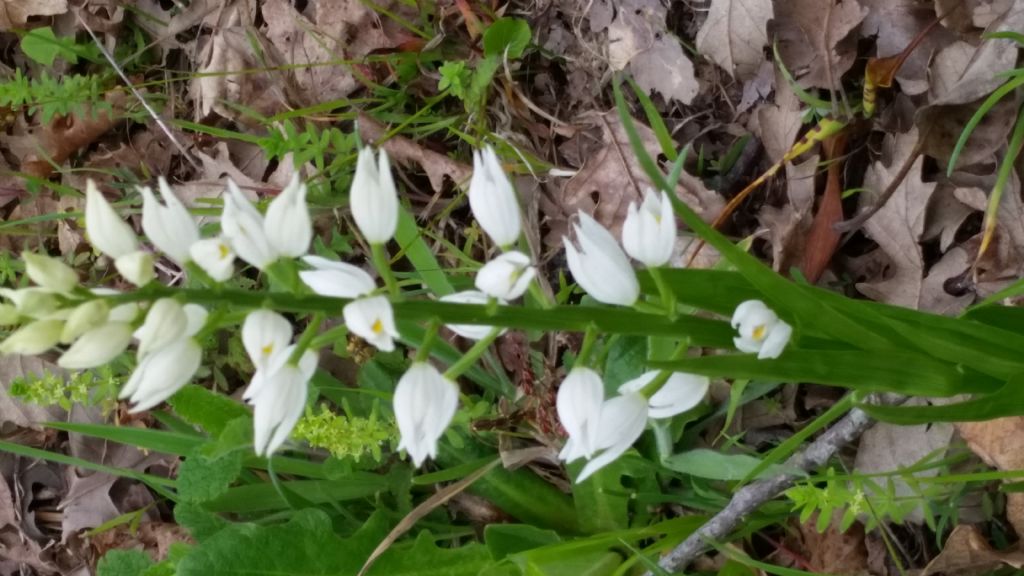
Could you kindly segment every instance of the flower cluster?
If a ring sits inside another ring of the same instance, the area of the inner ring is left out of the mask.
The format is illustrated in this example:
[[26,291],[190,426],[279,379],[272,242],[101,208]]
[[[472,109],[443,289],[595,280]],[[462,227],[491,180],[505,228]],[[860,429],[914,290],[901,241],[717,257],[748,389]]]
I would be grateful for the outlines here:
[[[138,189],[143,201],[141,225],[152,249],[144,246],[134,231],[90,180],[86,192],[85,223],[89,240],[127,282],[141,287],[154,280],[156,252],[209,283],[229,280],[238,259],[270,275],[294,268],[275,266],[281,260],[300,260],[299,282],[316,294],[347,300],[340,311],[347,329],[381,351],[394,351],[397,331],[391,300],[401,297],[387,264],[384,246],[396,235],[400,204],[387,153],[360,150],[349,199],[357,230],[370,245],[384,288],[362,267],[309,254],[314,233],[304,185],[296,175],[262,213],[233,181],[226,184],[219,236],[203,238],[197,222],[161,177],[157,193],[147,187]],[[169,296],[148,304],[108,303],[113,289],[81,289],[76,272],[58,259],[29,253],[23,255],[31,288],[0,289],[0,324],[22,324],[0,346],[1,354],[38,354],[61,345],[60,366],[77,371],[106,364],[136,343],[137,366],[120,393],[136,412],[156,407],[184,386],[198,371],[203,353],[199,339],[225,322],[225,315]],[[650,371],[619,387],[616,395],[607,398],[602,378],[581,359],[560,385],[556,409],[569,438],[559,456],[565,461],[588,460],[576,481],[582,481],[629,450],[651,419],[670,418],[695,407],[707,393],[709,378],[691,374]],[[254,452],[269,457],[284,444],[307,406],[309,383],[317,367],[315,321],[299,338],[287,317],[266,308],[248,311],[241,326],[242,344],[255,370],[242,398],[254,407]],[[678,233],[668,194],[647,190],[640,205],[631,204],[622,231],[622,246],[607,229],[583,212],[573,227],[575,240],[564,239],[568,265],[577,283],[595,300],[609,305],[636,306],[641,290],[630,257],[653,269],[669,263]],[[481,305],[504,304],[522,297],[538,274],[531,257],[515,248],[522,233],[519,200],[493,149],[474,152],[474,171],[467,191],[473,216],[498,250],[475,274],[475,289],[446,295],[440,301]],[[438,454],[438,442],[459,408],[456,366],[444,374],[428,361],[423,349],[395,386],[393,406],[402,448],[417,466]],[[777,358],[789,342],[793,330],[760,300],[741,303],[732,319],[736,348],[763,358]],[[502,332],[485,325],[454,324],[447,327],[463,338],[481,341],[472,349],[481,351]]]

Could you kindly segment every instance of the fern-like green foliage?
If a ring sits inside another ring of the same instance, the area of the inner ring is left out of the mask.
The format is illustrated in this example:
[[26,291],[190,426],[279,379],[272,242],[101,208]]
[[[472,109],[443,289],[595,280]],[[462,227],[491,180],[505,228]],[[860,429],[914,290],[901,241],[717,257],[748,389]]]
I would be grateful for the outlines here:
[[293,430],[292,437],[298,440],[305,440],[313,447],[326,449],[336,458],[352,458],[357,460],[363,455],[369,453],[378,463],[382,455],[381,447],[386,443],[396,444],[397,434],[393,423],[379,420],[374,413],[369,418],[353,417],[336,414],[323,405],[319,413],[314,413],[308,407],[306,413]]
[[0,83],[0,106],[6,106],[14,110],[28,109],[29,113],[34,114],[38,113],[43,123],[49,122],[55,115],[84,114],[87,107],[94,113],[111,112],[111,105],[103,99],[106,81],[101,75],[65,75],[58,80],[44,72],[37,78],[26,78],[20,70],[16,70],[14,76],[9,81]]
[[38,374],[25,375],[12,380],[10,387],[10,394],[24,402],[47,407],[58,406],[69,411],[74,404],[89,405],[106,405],[112,406],[122,382],[108,365],[94,370],[75,373],[68,377],[48,371]]

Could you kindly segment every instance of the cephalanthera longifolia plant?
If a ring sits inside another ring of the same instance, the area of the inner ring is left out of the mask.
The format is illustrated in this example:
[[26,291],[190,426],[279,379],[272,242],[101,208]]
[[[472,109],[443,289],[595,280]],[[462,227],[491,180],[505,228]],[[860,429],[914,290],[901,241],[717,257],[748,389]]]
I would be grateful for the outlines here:
[[[370,248],[370,267],[310,253],[314,235],[305,185],[297,175],[262,213],[233,182],[227,184],[218,235],[204,237],[195,219],[161,178],[158,193],[141,187],[143,240],[91,182],[86,189],[85,227],[90,242],[136,290],[121,293],[102,286],[82,286],[76,272],[55,257],[23,254],[29,286],[1,291],[0,320],[13,328],[0,353],[34,355],[57,349],[61,368],[85,371],[121,361],[134,342],[136,361],[119,394],[139,413],[169,401],[179,416],[160,416],[168,431],[65,424],[53,426],[186,456],[178,481],[132,473],[177,505],[178,520],[194,531],[199,544],[179,556],[178,574],[210,574],[218,563],[265,568],[287,563],[293,570],[327,558],[358,568],[394,522],[378,510],[353,528],[351,512],[338,511],[335,531],[353,535],[341,541],[323,512],[301,509],[392,492],[397,512],[409,512],[409,476],[367,471],[365,463],[330,464],[294,437],[294,428],[331,381],[318,370],[321,354],[353,334],[399,366],[395,374],[380,370],[357,384],[373,397],[391,400],[379,417],[398,428],[391,451],[405,454],[417,470],[434,459],[442,470],[420,476],[420,485],[466,478],[480,482],[487,497],[539,532],[499,536],[525,538],[536,545],[482,552],[469,543],[447,552],[417,540],[410,554],[384,554],[373,573],[413,566],[420,575],[456,559],[424,561],[454,553],[470,573],[535,565],[551,554],[564,557],[642,543],[651,557],[696,529],[697,521],[668,521],[591,537],[571,545],[560,539],[600,530],[603,517],[583,518],[586,498],[615,498],[625,468],[638,478],[654,471],[665,481],[702,475],[679,453],[688,447],[670,425],[683,426],[703,400],[711,377],[781,382],[814,382],[862,391],[943,396],[972,392],[973,399],[948,406],[904,408],[863,405],[876,416],[899,422],[979,419],[1024,412],[1022,315],[986,302],[958,320],[851,299],[782,278],[704,223],[672,194],[686,154],[681,154],[667,177],[644,150],[627,114],[622,115],[635,152],[656,187],[630,208],[619,239],[591,217],[581,212],[563,242],[569,274],[588,296],[581,303],[555,304],[539,289],[536,263],[524,250],[518,196],[491,147],[476,151],[467,197],[475,220],[497,249],[473,276],[474,291],[434,290],[392,270],[388,243],[419,234],[399,200],[387,153],[361,149],[348,199],[356,228]],[[576,505],[539,478],[494,468],[494,449],[467,440],[468,420],[493,413],[507,387],[480,389],[459,384],[477,381],[490,346],[504,332],[519,329],[533,333],[582,332],[582,344],[568,362],[553,404],[564,435],[547,434],[570,469]],[[238,331],[254,370],[241,399],[252,408],[189,384],[203,364],[204,341],[224,331]],[[678,233],[676,217],[721,253],[733,270],[684,270],[668,267]],[[608,353],[623,336],[647,338],[643,370],[610,384]],[[705,476],[731,482],[768,473],[799,445],[784,443],[737,476]],[[191,276],[187,287],[165,286],[155,279],[154,260],[162,254]],[[231,512],[266,522],[282,509],[292,520],[284,525],[227,527],[210,512]],[[240,264],[256,267],[268,281],[266,290],[232,288]],[[361,451],[322,437],[323,423],[304,426],[299,436],[347,453]],[[379,406],[359,433],[378,446],[392,435],[375,425]],[[440,336],[441,326],[474,343],[460,353]],[[652,430],[657,450],[630,451],[647,429]],[[268,542],[304,543],[285,554],[269,554]],[[312,539],[330,551],[311,560]],[[212,436],[205,444],[190,423]],[[304,573],[355,573],[347,568],[313,572]],[[242,468],[260,472],[240,477]],[[842,407],[860,402],[855,394]]]

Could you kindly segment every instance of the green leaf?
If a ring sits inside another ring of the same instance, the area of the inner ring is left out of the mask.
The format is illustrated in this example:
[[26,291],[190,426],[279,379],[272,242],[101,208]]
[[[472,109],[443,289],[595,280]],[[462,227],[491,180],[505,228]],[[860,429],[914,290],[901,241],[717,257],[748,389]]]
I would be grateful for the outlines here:
[[413,266],[425,285],[434,295],[439,297],[453,293],[454,289],[448,279],[443,268],[436,259],[433,252],[424,240],[417,224],[406,208],[402,207],[399,212],[398,224],[395,236],[396,242],[400,245],[405,256]]
[[538,528],[534,526],[523,524],[489,524],[484,529],[484,538],[487,546],[494,560],[502,560],[509,555],[560,542],[561,538],[557,532]]
[[246,416],[250,414],[249,410],[239,403],[226,396],[219,394],[197,385],[187,385],[170,398],[169,403],[180,417],[188,422],[201,428],[214,437],[219,436],[229,421],[241,416]]
[[[623,459],[619,459],[598,471],[584,482],[573,486],[573,500],[580,523],[580,531],[585,534],[595,534],[627,528],[629,524],[629,490],[623,486],[622,478],[627,472],[627,464]],[[574,475],[582,469],[583,463],[572,466]]]
[[72,64],[78,63],[78,55],[73,48],[74,44],[73,39],[57,39],[51,27],[47,26],[32,29],[21,38],[21,50],[31,59],[46,66],[53,66],[54,60],[59,56]]
[[97,576],[139,576],[154,564],[149,555],[139,550],[123,550],[115,549],[107,552],[100,560],[97,565]]
[[182,500],[195,503],[209,501],[219,497],[227,492],[231,483],[236,480],[242,468],[242,453],[234,452],[219,458],[210,458],[198,450],[183,460],[179,469],[178,478],[178,493]]
[[475,107],[482,104],[489,88],[492,84],[493,77],[501,65],[501,59],[492,56],[479,60],[473,74],[467,91],[465,100],[468,108],[471,106]]
[[[330,517],[321,510],[307,509],[296,512],[289,522],[281,525],[261,526],[253,524],[237,524],[226,527],[198,546],[178,564],[177,576],[239,576],[253,574],[271,574],[278,576],[354,576],[389,529],[382,514],[376,514],[350,538],[341,538],[334,534]],[[453,549],[439,549],[425,532],[412,544],[399,544],[386,551],[368,572],[369,576],[399,575],[406,576],[474,576],[493,563],[486,548],[479,544],[469,544]]]
[[184,502],[176,505],[174,509],[174,518],[177,523],[188,531],[196,541],[202,542],[230,524],[217,515],[206,510],[199,504]]
[[497,20],[487,28],[483,35],[483,43],[485,56],[489,57],[504,58],[507,49],[507,56],[511,60],[520,58],[531,39],[532,35],[529,24],[524,20],[518,18],[504,17]]
[[876,419],[896,424],[909,425],[938,422],[982,421],[1009,416],[1018,416],[1024,413],[1024,375],[1018,375],[1009,379],[1003,386],[993,393],[979,396],[967,401],[942,405],[907,407],[860,404],[860,408]]
[[[279,482],[281,489],[299,496],[310,503],[317,504],[339,501],[354,500],[370,496],[389,489],[387,482],[383,476],[367,472],[353,472],[346,477],[331,481],[313,480],[300,480]],[[205,504],[207,509],[214,512],[229,512],[242,513],[284,509],[289,507],[272,482],[230,487],[223,495]]]
[[[664,465],[674,471],[702,478],[732,481],[741,480],[761,465],[762,460],[753,456],[742,454],[725,454],[714,450],[702,449],[698,449],[670,456],[664,460]],[[779,466],[768,468],[765,473],[773,474],[778,473]]]
[[626,382],[639,376],[644,372],[647,359],[647,339],[639,336],[617,338],[610,347],[605,364],[603,374],[603,380],[606,392],[609,396],[616,395],[619,387]]

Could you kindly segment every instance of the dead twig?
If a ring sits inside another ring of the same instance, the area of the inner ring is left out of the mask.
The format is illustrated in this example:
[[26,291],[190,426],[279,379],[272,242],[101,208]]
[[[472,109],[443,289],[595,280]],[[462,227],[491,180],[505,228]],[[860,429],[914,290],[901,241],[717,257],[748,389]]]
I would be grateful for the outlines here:
[[[660,567],[670,572],[681,570],[709,548],[709,542],[723,541],[746,516],[793,485],[801,476],[794,473],[786,473],[749,484],[735,493],[729,503],[717,514],[657,562]],[[784,465],[786,469],[807,471],[824,465],[840,448],[859,437],[874,421],[865,411],[855,408],[803,450],[789,458]],[[894,404],[903,401],[903,396],[890,394],[885,396],[871,395],[866,402],[872,404]],[[649,570],[644,576],[654,576]]]
[[923,134],[918,139],[911,152],[887,187],[881,194],[875,204],[866,211],[848,220],[836,223],[832,226],[837,232],[845,233],[844,243],[886,204],[903,182],[916,161],[921,154],[925,138]]

